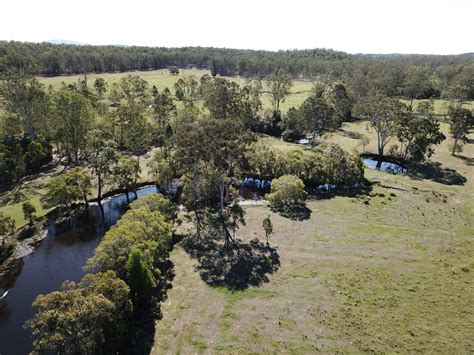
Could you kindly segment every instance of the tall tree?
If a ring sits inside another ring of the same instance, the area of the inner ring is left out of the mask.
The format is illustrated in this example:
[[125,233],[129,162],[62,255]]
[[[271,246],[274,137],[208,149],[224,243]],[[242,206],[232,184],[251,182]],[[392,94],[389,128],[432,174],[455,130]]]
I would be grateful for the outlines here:
[[456,104],[451,104],[448,108],[448,120],[450,127],[450,131],[451,135],[454,140],[452,151],[452,155],[455,155],[455,151],[459,149],[459,141],[465,142],[467,140],[467,136],[474,127],[474,120],[472,111],[462,107],[460,103]]
[[335,128],[339,126],[339,122],[334,122],[334,110],[327,104],[325,100],[313,97],[308,97],[302,104],[298,110],[301,117],[299,121],[300,124],[304,130],[311,132],[313,140],[313,144],[316,140],[316,136],[327,130]]
[[140,166],[138,161],[132,157],[121,155],[118,159],[117,163],[112,170],[113,178],[119,187],[125,191],[126,198],[128,203],[130,203],[129,194],[132,191],[136,193],[137,184],[139,176],[140,170]]
[[32,226],[34,223],[35,218],[36,220],[36,216],[35,214],[37,211],[35,207],[31,202],[27,201],[22,204],[22,209],[25,220],[27,220],[30,226]]
[[337,82],[332,85],[326,88],[324,92],[324,97],[329,105],[334,109],[339,125],[341,122],[351,120],[351,112],[353,105],[352,100],[348,94],[346,88],[343,83]]
[[378,155],[383,156],[385,147],[396,134],[396,124],[401,120],[403,116],[408,114],[408,107],[396,99],[392,99],[379,95],[373,95],[357,106],[359,114],[368,119],[371,125],[377,133],[377,143]]
[[396,123],[396,135],[400,143],[400,154],[403,159],[409,158],[420,161],[424,160],[425,156],[431,157],[433,150],[432,145],[441,143],[446,137],[440,131],[439,122],[435,119],[433,104],[429,102],[420,102],[414,111],[411,106],[406,109],[404,114],[399,117]]
[[46,136],[49,132],[48,128],[49,126],[48,120],[49,110],[49,96],[45,93],[43,85],[35,78],[24,77],[22,76],[12,78],[4,81],[0,81],[0,95],[4,98],[0,101],[0,105],[6,113],[19,117],[24,132],[32,139],[36,139],[38,132]]
[[150,267],[146,263],[140,250],[133,248],[129,255],[126,266],[127,274],[127,284],[129,285],[132,296],[132,300],[135,306],[136,307],[150,299],[154,285],[155,287],[155,281],[150,271]]
[[274,109],[279,110],[280,103],[283,102],[290,93],[290,91],[292,84],[292,80],[290,75],[285,70],[280,68],[273,72],[268,78],[268,83],[270,91],[271,96],[271,100],[274,106]]
[[[208,192],[212,195],[203,199],[209,203],[207,207],[215,210],[214,203],[217,202],[217,210],[226,234],[226,242],[230,241],[232,237],[226,227],[226,208],[229,204],[231,197],[229,193],[229,186],[232,178],[239,176],[245,154],[254,137],[244,130],[241,121],[230,119],[207,119],[182,126],[177,132],[175,140],[175,161],[182,171],[191,173],[187,180],[195,188],[188,188],[187,191],[194,192],[189,195],[198,198],[204,191]],[[209,179],[211,185],[215,189],[200,189],[203,185],[202,178]]]
[[98,129],[95,129],[88,134],[87,139],[87,161],[97,179],[97,200],[100,205],[102,198],[102,192],[104,187],[109,180],[112,172],[112,168],[117,159],[117,152],[115,143],[106,132]]
[[104,96],[107,90],[107,82],[102,78],[97,78],[94,82],[93,87],[94,85],[94,90],[95,90],[97,94],[100,99],[104,99]]
[[15,229],[15,220],[9,216],[4,214],[3,212],[0,212],[0,236],[2,239],[2,247],[5,243],[5,238],[10,234],[14,233]]
[[84,151],[86,143],[86,137],[94,122],[94,112],[90,102],[81,93],[65,90],[58,93],[53,100],[53,112],[55,117],[56,129],[56,140],[63,150],[69,162],[73,162],[77,164],[79,160],[80,154]]

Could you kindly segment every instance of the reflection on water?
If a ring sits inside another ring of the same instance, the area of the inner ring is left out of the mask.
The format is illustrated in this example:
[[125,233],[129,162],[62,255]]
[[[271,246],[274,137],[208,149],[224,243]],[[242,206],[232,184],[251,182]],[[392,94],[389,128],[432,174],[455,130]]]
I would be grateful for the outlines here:
[[[22,328],[23,324],[34,315],[31,305],[38,294],[43,294],[58,290],[61,284],[66,280],[79,281],[85,273],[83,268],[88,258],[92,256],[95,248],[104,234],[121,216],[125,212],[127,205],[125,195],[121,195],[103,203],[103,214],[98,206],[91,206],[88,211],[72,218],[63,223],[49,226],[47,236],[33,253],[17,261],[8,276],[0,281],[0,296],[4,295],[0,302],[0,354],[4,355],[15,354],[26,354],[32,350],[31,332]],[[156,191],[155,186],[138,189],[138,197],[145,196]],[[130,194],[130,199],[134,198],[134,194]]]
[[406,169],[399,165],[395,163],[388,162],[381,160],[377,160],[370,158],[363,158],[362,160],[365,166],[371,169],[375,169],[392,173],[397,174],[406,172]]

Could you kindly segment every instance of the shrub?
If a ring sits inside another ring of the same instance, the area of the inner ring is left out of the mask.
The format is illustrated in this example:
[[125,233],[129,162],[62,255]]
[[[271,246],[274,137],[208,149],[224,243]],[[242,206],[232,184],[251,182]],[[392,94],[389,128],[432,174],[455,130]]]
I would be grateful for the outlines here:
[[295,208],[303,205],[307,198],[307,194],[305,190],[303,181],[296,176],[292,175],[285,175],[272,181],[271,193],[267,195],[267,199],[270,201],[271,207],[277,210],[285,210]]

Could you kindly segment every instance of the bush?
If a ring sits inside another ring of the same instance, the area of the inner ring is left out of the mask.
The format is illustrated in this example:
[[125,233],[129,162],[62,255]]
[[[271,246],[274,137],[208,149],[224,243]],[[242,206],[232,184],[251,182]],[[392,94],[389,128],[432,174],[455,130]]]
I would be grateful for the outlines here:
[[273,180],[271,188],[271,193],[266,196],[274,210],[287,210],[303,206],[308,195],[304,189],[304,182],[296,176],[292,175],[284,175],[277,179]]

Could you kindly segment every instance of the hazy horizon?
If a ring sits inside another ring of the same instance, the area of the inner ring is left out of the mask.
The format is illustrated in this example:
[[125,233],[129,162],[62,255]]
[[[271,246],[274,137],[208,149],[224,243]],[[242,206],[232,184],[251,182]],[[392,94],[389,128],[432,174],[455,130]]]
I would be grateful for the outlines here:
[[20,0],[3,4],[5,17],[0,24],[1,39],[31,42],[45,42],[57,39],[92,45],[114,45],[164,47],[209,47],[275,51],[282,50],[325,48],[356,54],[427,54],[454,55],[474,52],[470,35],[472,31],[470,17],[474,9],[474,0],[412,0],[388,1],[362,0],[358,2],[339,0],[329,2],[300,0],[289,1],[246,0],[235,2],[225,2],[214,0],[190,1],[184,0],[178,5],[167,2],[161,4],[154,1],[140,0],[131,3],[124,0],[87,0],[74,7],[58,0],[47,0],[40,2],[29,0]]

